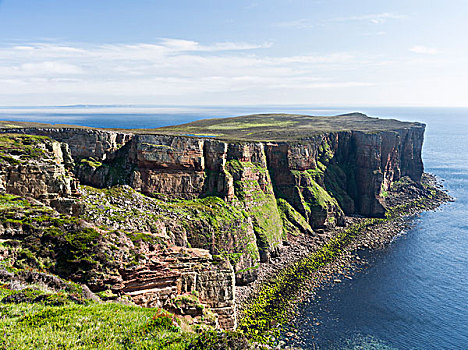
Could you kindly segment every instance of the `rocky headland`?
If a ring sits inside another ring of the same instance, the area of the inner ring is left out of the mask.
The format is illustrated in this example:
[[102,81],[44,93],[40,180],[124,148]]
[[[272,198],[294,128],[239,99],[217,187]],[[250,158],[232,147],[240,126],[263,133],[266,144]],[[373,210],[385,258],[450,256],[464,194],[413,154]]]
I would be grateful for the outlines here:
[[[65,289],[56,279],[79,287],[78,299],[112,300],[147,307],[165,308],[191,326],[242,330],[243,334],[260,341],[267,339],[266,334],[285,319],[285,312],[311,280],[317,284],[316,271],[325,271],[340,259],[352,259],[352,251],[359,245],[374,247],[387,241],[402,228],[401,217],[425,209],[431,209],[449,198],[424,171],[421,156],[425,124],[378,119],[356,113],[332,117],[275,114],[204,120],[178,126],[145,130],[116,130],[0,121],[0,279],[11,292],[8,297],[38,282],[51,293]],[[30,271],[30,281],[24,279],[24,271]]]

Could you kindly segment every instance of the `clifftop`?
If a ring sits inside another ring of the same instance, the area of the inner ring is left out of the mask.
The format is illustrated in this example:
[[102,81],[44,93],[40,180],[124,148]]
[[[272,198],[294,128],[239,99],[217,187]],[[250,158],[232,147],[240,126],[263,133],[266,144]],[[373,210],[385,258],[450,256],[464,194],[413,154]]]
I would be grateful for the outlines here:
[[[313,135],[328,132],[351,131],[359,131],[367,133],[375,133],[383,131],[391,131],[409,128],[424,128],[424,124],[413,122],[404,122],[393,119],[382,119],[370,117],[360,113],[350,113],[336,116],[316,116],[292,114],[258,114],[227,118],[204,119],[189,123],[152,129],[106,129],[116,131],[126,131],[137,134],[154,134],[180,136],[201,137],[235,141],[290,141],[306,139]],[[0,128],[72,128],[89,129],[91,128],[69,125],[54,125],[39,123],[0,121]]]
[[412,127],[424,127],[424,124],[404,122],[393,119],[382,119],[369,117],[359,112],[335,116],[317,116],[290,114],[259,114],[227,118],[205,119],[185,124],[160,128],[152,130],[144,130],[144,132],[159,133],[172,135],[187,136],[210,137],[227,140],[260,141],[289,141],[305,139],[313,135],[327,132],[350,131],[360,131],[368,133],[374,133],[382,131],[390,131]]

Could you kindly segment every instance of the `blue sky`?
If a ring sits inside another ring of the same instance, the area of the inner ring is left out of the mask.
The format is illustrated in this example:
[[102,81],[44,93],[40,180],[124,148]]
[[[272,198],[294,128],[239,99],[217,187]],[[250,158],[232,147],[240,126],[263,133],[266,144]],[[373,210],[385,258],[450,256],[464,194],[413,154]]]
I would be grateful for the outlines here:
[[210,0],[171,1],[139,0],[0,0],[0,105],[134,104],[177,105],[251,105],[276,104],[336,106],[344,105],[411,106],[468,106],[468,2],[460,0],[395,0],[391,1],[345,0]]

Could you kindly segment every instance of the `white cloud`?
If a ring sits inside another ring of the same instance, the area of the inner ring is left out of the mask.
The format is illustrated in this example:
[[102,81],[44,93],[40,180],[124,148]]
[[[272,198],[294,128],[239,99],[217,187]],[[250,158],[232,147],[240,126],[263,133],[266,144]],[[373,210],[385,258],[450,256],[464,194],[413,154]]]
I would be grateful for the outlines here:
[[34,74],[57,74],[61,75],[66,74],[79,74],[83,73],[82,69],[76,65],[65,63],[50,61],[44,61],[46,62],[34,63],[25,63],[20,66],[20,70],[24,73],[29,74],[27,73]]
[[411,52],[419,54],[430,55],[434,55],[439,53],[439,51],[437,49],[421,45],[416,45],[409,49]]
[[[276,24],[276,26],[285,28],[308,29],[312,28],[321,27],[327,23],[340,22],[367,22],[373,24],[383,24],[390,20],[403,20],[408,18],[408,16],[394,13],[385,12],[383,13],[370,14],[355,16],[351,16],[330,18],[315,22],[311,22],[309,19],[303,18],[298,19],[294,20],[281,22]],[[384,33],[383,31],[378,33]]]
[[72,64],[54,61],[45,61],[41,62],[33,62],[23,63],[18,65],[4,66],[0,65],[0,77],[16,77],[54,76],[84,74],[83,70],[79,66]]
[[237,51],[258,49],[267,48],[271,47],[271,43],[256,44],[244,43],[223,42],[205,46],[206,45],[200,45],[198,42],[185,40],[165,38],[161,40],[161,46],[172,51],[178,52],[187,51],[201,52],[220,51]]
[[347,53],[335,53],[324,55],[309,55],[277,57],[257,54],[255,50],[270,48],[270,43],[255,44],[247,43],[225,42],[203,45],[195,41],[166,38],[154,43],[100,45],[94,46],[83,45],[40,43],[0,48],[0,86],[0,94],[38,93],[42,91],[57,94],[67,93],[81,95],[88,93],[104,95],[122,94],[128,96],[181,96],[216,92],[243,91],[257,89],[288,88],[307,88],[356,86],[354,82],[324,76],[327,69],[336,70],[337,66],[351,64],[359,62],[354,55]]
[[277,24],[278,27],[291,28],[303,29],[312,28],[318,25],[317,23],[313,24],[308,19],[302,18],[301,19],[293,20],[289,21],[281,22]]
[[407,15],[396,14],[387,12],[383,12],[385,13],[370,14],[355,16],[339,17],[331,19],[330,21],[337,22],[363,21],[375,24],[382,24],[390,20],[402,20],[407,18]]

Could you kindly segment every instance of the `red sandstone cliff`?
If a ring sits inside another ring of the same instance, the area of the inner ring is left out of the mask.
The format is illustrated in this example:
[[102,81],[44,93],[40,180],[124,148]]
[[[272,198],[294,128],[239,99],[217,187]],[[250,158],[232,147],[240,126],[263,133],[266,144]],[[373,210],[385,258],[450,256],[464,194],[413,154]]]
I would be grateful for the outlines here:
[[[86,220],[111,231],[143,233],[162,238],[172,249],[163,249],[158,245],[133,247],[128,243],[123,243],[127,252],[133,249],[143,256],[133,268],[119,267],[113,279],[95,282],[98,289],[113,283],[115,289],[127,294],[143,306],[162,305],[175,294],[198,291],[203,301],[217,312],[223,327],[234,327],[234,294],[230,292],[235,283],[243,284],[255,281],[257,265],[278,254],[292,227],[305,234],[314,234],[313,229],[343,225],[345,215],[383,216],[385,212],[385,192],[393,182],[407,175],[418,183],[423,171],[421,152],[425,125],[412,124],[389,130],[320,132],[292,141],[233,141],[195,137],[67,128],[28,128],[0,130],[9,133],[42,135],[61,142],[45,141],[45,147],[56,164],[45,167],[34,161],[17,166],[11,163],[0,167],[0,190],[45,199],[49,193],[60,192],[59,197],[67,198],[76,188],[75,180],[65,176],[64,157],[68,159],[70,150],[75,162],[75,174],[82,184],[103,188],[128,184],[128,190],[102,193],[82,189],[82,199],[77,200],[73,212]],[[211,255],[219,255],[229,258],[223,265],[216,266]]]

